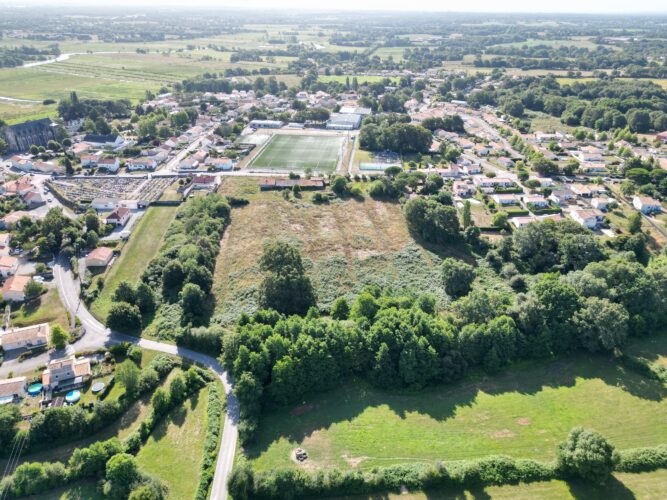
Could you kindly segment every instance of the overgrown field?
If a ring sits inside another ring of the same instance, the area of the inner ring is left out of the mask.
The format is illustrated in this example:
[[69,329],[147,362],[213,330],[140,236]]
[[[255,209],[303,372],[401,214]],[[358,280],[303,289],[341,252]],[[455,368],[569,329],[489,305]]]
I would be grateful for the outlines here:
[[299,245],[317,294],[319,305],[327,309],[338,296],[357,294],[365,284],[376,284],[398,290],[410,290],[420,293],[432,293],[444,301],[444,296],[437,267],[441,257],[417,244],[410,235],[399,204],[377,202],[367,196],[363,201],[349,200],[336,200],[324,205],[316,205],[311,202],[311,193],[306,192],[296,201],[285,201],[280,192],[259,192],[256,178],[223,178],[221,193],[226,195],[245,196],[251,201],[246,207],[233,209],[232,222],[225,234],[215,271],[213,292],[216,299],[216,313],[227,323],[234,322],[240,313],[257,309],[257,292],[261,277],[258,264],[265,241],[282,238],[295,242]]
[[113,265],[105,279],[104,287],[98,297],[91,306],[91,311],[101,322],[105,320],[112,303],[113,293],[121,281],[136,282],[150,261],[158,252],[163,242],[163,238],[177,211],[177,207],[150,207],[133,228],[132,234],[128,242],[124,247],[120,256]]
[[[302,467],[313,470],[326,467],[353,468],[369,468],[397,463],[447,461],[479,458],[496,454],[547,461],[555,458],[555,449],[573,427],[580,425],[595,428],[620,449],[667,443],[667,389],[660,383],[624,370],[606,356],[579,355],[565,360],[525,363],[494,376],[482,375],[473,376],[455,385],[441,386],[417,392],[387,392],[376,389],[362,381],[354,380],[339,389],[313,397],[297,407],[284,409],[263,415],[256,443],[246,450],[256,469],[264,470],[276,467],[298,467],[289,455],[295,447],[304,447],[310,456]],[[667,350],[664,342],[659,347],[664,354]]]

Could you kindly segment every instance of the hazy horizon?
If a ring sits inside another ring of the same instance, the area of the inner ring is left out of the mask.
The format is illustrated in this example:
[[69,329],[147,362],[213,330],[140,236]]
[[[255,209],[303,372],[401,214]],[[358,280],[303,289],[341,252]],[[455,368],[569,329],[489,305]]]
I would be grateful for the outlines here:
[[[417,8],[413,3],[395,0],[367,0],[360,2],[353,0],[338,0],[330,5],[304,0],[231,0],[222,1],[210,0],[194,0],[186,2],[179,0],[116,0],[112,5],[98,6],[105,10],[121,7],[142,8],[146,7],[167,8],[177,8],[240,9],[244,10],[267,9],[319,11],[400,11],[417,13],[426,11],[466,13],[483,13],[496,14],[500,13],[535,14],[616,14],[634,15],[656,13],[667,14],[667,3],[663,0],[643,0],[633,3],[632,8],[628,8],[627,2],[620,0],[592,0],[585,2],[578,0],[562,0],[558,2],[537,5],[531,0],[507,0],[501,3],[491,0],[473,0],[465,3],[436,0],[422,0]],[[83,0],[1,0],[0,4],[13,7],[54,6],[95,8]]]

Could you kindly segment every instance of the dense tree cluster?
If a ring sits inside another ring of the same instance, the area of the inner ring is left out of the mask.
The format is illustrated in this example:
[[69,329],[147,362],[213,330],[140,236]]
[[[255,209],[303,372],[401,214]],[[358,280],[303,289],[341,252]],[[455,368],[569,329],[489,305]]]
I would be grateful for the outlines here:
[[369,117],[365,119],[359,134],[360,145],[363,149],[373,151],[389,150],[400,153],[427,153],[432,143],[432,133],[422,126],[410,124],[408,115],[389,115],[378,117]]
[[[184,329],[201,324],[208,316],[208,299],[213,283],[213,271],[223,231],[229,222],[231,209],[225,198],[214,193],[203,197],[195,197],[181,207],[165,238],[167,243],[162,250],[149,264],[138,283],[134,286],[126,282],[120,283],[113,297],[114,303],[107,318],[107,326],[123,331],[136,332],[140,330],[142,318],[157,312],[156,322],[169,330],[169,338],[174,340],[186,334]],[[202,335],[188,335],[191,339]],[[170,319],[163,321],[165,315]]]

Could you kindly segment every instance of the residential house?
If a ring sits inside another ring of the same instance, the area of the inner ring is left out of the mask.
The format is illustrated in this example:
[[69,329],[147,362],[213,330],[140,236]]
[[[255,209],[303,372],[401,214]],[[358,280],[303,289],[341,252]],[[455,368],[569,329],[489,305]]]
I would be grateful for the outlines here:
[[594,209],[579,209],[570,211],[570,217],[581,225],[590,229],[595,229],[603,222],[604,218],[604,214],[600,210]]
[[548,198],[555,203],[560,206],[565,204],[574,199],[574,195],[571,191],[562,189],[560,190],[555,190],[550,194]]
[[24,398],[26,394],[27,378],[24,376],[0,380],[0,405],[11,403]]
[[484,188],[509,187],[513,186],[514,182],[509,178],[495,177],[489,177],[478,175],[473,177],[473,182],[477,187]]
[[598,193],[594,185],[588,185],[577,183],[575,183],[570,186],[570,190],[576,195],[580,197],[591,197]]
[[215,169],[216,170],[221,170],[225,171],[232,170],[234,162],[229,158],[226,157],[218,158],[209,157],[206,161],[206,165]]
[[530,180],[534,180],[538,182],[541,188],[548,187],[550,187],[554,185],[554,183],[553,179],[546,177],[530,177],[529,181]]
[[86,267],[106,267],[111,261],[113,257],[113,249],[106,247],[98,247],[90,252],[85,258],[85,263]]
[[666,144],[667,144],[667,131],[666,131],[656,134],[656,138],[662,142]]
[[97,164],[97,168],[104,169],[111,173],[117,173],[120,167],[120,163],[119,158],[115,157],[116,158],[102,158],[98,159]]
[[44,346],[48,344],[51,332],[48,322],[39,324],[17,328],[10,328],[0,336],[0,343],[5,351],[27,348],[26,349]]
[[593,163],[598,163],[603,161],[603,157],[601,152],[597,153],[588,153],[583,151],[575,152],[573,156],[582,163],[592,162]]
[[44,205],[46,201],[41,193],[35,190],[36,191],[31,191],[27,193],[22,197],[24,201],[30,209],[38,207]]
[[30,212],[21,210],[9,213],[0,219],[0,227],[7,229],[17,226],[22,219],[26,217],[32,220],[36,220],[37,218],[35,214]]
[[13,275],[6,280],[0,290],[3,300],[10,302],[21,302],[25,300],[25,289],[27,284],[31,281],[31,277],[27,276],[21,276]]
[[134,158],[128,159],[125,164],[128,171],[132,171],[143,170],[153,170],[156,168],[157,164],[154,158],[148,157],[142,158]]
[[469,176],[480,174],[482,171],[481,166],[478,164],[470,164],[463,167],[463,169],[464,173]]
[[473,148],[473,152],[477,155],[482,156],[487,156],[490,154],[491,150],[488,146],[480,144],[476,144]]
[[615,201],[611,198],[605,197],[596,197],[591,200],[591,205],[592,207],[602,211],[607,211],[609,204]]
[[452,186],[452,190],[454,195],[462,198],[469,197],[473,195],[475,190],[473,185],[466,182],[460,181],[455,181]]
[[57,391],[62,391],[82,386],[92,375],[90,360],[87,358],[77,358],[73,355],[67,358],[53,360],[49,362],[48,366],[42,373],[42,384],[48,390]]
[[633,199],[633,206],[644,214],[648,214],[660,212],[662,211],[662,207],[660,201],[650,197],[646,197],[635,196]]
[[550,203],[548,199],[542,196],[536,195],[528,195],[523,197],[523,202],[526,207],[540,208],[544,208],[548,207]]
[[13,155],[9,160],[11,167],[24,171],[28,171],[32,169],[32,165],[33,165],[31,157],[26,155]]
[[192,188],[198,190],[202,189],[203,190],[207,190],[205,189],[211,190],[215,188],[217,184],[217,179],[215,176],[207,175],[199,175],[193,177],[192,182]]
[[509,223],[518,229],[523,227],[533,222],[535,222],[536,219],[532,216],[521,216],[517,217],[513,217],[509,219]]
[[6,232],[4,233],[0,233],[0,256],[9,256],[11,251],[11,245],[10,247],[11,239],[11,233]]
[[6,195],[10,195],[23,196],[28,192],[34,189],[34,186],[28,177],[26,176],[20,178],[13,181],[6,182],[3,187],[3,193]]
[[195,170],[199,166],[199,162],[190,157],[191,158],[186,158],[181,161],[178,166],[179,171],[180,170]]
[[595,163],[587,162],[581,164],[579,168],[585,174],[589,174],[604,173],[607,171],[605,163]]
[[504,206],[515,205],[519,204],[519,200],[517,196],[513,194],[495,194],[491,196],[493,200],[497,205]]
[[195,161],[199,164],[203,164],[208,156],[208,152],[207,152],[203,150],[200,150],[190,156],[191,159]]
[[51,174],[60,171],[60,167],[53,162],[46,162],[38,161],[33,163],[32,170],[40,173],[47,174]]
[[112,224],[116,226],[125,226],[131,217],[131,212],[129,208],[119,207],[114,210],[105,220],[105,224]]
[[502,166],[506,168],[513,168],[514,166],[514,162],[509,158],[505,157],[501,157],[496,159],[497,162]]
[[98,161],[100,157],[100,153],[86,153],[80,155],[81,166],[85,168],[90,167],[96,167]]
[[15,257],[7,255],[8,256],[0,256],[0,274],[3,278],[7,278],[10,276],[15,275],[18,269],[19,263],[18,259]]
[[460,177],[461,173],[460,169],[456,164],[452,164],[448,167],[443,169],[437,169],[436,172],[444,178],[447,179],[451,179]]
[[123,138],[118,135],[104,135],[88,134],[84,136],[83,141],[91,145],[102,147],[111,148],[117,148],[123,145]]

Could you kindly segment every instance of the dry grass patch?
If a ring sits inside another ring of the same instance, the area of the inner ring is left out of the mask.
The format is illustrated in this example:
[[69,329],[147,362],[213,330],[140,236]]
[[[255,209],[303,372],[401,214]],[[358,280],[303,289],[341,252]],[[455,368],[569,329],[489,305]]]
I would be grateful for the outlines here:
[[286,201],[280,192],[259,192],[257,180],[248,178],[224,178],[220,190],[222,195],[245,196],[251,201],[247,206],[234,209],[231,224],[224,236],[215,272],[214,293],[216,300],[216,313],[226,322],[234,321],[240,313],[253,311],[257,306],[257,290],[261,277],[257,263],[261,255],[264,241],[280,238],[295,242],[300,248],[316,290],[320,306],[329,307],[338,296],[356,294],[365,284],[376,284],[396,289],[441,294],[438,273],[433,270],[441,261],[438,256],[416,244],[409,232],[399,204],[379,202],[367,197],[363,200],[336,200],[322,206],[311,203],[312,193],[304,192],[298,200]]

